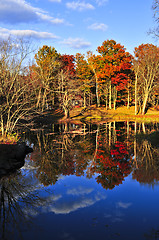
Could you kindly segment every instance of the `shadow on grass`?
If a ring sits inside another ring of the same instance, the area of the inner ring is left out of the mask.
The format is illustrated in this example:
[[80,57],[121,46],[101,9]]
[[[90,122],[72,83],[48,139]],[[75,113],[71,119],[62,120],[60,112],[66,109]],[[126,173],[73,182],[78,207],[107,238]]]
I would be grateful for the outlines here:
[[64,114],[62,110],[58,109],[55,109],[51,111],[48,111],[41,113],[37,115],[33,118],[33,125],[35,125],[37,127],[43,127],[45,125],[51,124],[55,122],[56,122],[63,117],[64,117]]

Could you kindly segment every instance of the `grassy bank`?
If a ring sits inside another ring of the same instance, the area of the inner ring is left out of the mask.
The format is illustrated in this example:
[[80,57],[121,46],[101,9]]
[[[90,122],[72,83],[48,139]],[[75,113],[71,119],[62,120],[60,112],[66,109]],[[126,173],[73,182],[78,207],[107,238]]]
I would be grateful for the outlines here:
[[140,115],[142,114],[135,115],[134,112],[135,112],[134,107],[130,107],[128,110],[127,107],[120,107],[115,110],[107,110],[103,107],[97,108],[94,106],[92,106],[92,107],[84,109],[85,108],[73,108],[71,111],[70,116],[71,120],[82,121],[91,122],[95,122],[116,121],[129,121],[148,122],[159,122],[159,111],[158,111],[154,109],[149,109],[145,115]]
[[[31,131],[34,131],[39,129],[43,129],[49,124],[51,124],[55,122],[65,122],[70,121],[76,123],[86,122],[93,123],[102,123],[112,121],[127,121],[148,122],[146,123],[153,122],[158,122],[159,124],[159,111],[158,111],[154,109],[149,109],[145,115],[143,116],[139,114],[135,116],[134,113],[134,106],[127,110],[127,107],[122,107],[118,108],[115,110],[106,110],[105,107],[96,108],[95,106],[92,106],[88,108],[73,108],[70,112],[70,118],[68,119],[65,118],[62,110],[58,109],[49,112],[45,112],[40,114],[36,116],[30,124],[29,127]],[[0,131],[0,144],[14,144],[18,142],[19,138],[18,134],[15,133],[7,134],[7,136],[2,136]],[[23,129],[25,132],[25,125]]]

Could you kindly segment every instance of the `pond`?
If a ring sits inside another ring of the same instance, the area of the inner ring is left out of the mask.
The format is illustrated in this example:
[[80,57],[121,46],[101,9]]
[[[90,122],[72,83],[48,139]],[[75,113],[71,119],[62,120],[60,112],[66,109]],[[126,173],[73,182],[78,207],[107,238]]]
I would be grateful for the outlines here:
[[1,239],[19,239],[30,240],[34,239],[75,240],[96,240],[100,239],[125,240],[159,239],[159,124],[156,123],[148,124],[132,122],[110,122],[99,125],[76,124],[54,124],[47,126],[42,130],[34,129],[30,132],[26,132],[23,141],[34,150],[27,155],[23,166],[17,167],[18,169],[6,176],[1,176],[0,181],[0,206],[1,216],[0,229]]

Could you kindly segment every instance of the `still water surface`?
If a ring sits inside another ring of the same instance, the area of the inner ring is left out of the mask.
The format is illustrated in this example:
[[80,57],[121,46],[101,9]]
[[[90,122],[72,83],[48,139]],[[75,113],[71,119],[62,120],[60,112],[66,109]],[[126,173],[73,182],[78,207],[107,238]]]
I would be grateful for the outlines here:
[[26,157],[24,166],[13,174],[0,179],[1,189],[0,209],[1,211],[1,226],[0,235],[1,239],[19,239],[30,240],[34,239],[73,240],[110,240],[126,240],[159,239],[159,124],[141,124],[130,122],[113,122],[99,125],[88,125],[84,124],[78,125],[71,124],[63,125],[54,124],[43,130],[39,130],[33,129],[30,133],[26,133],[24,140],[33,148],[33,152]]

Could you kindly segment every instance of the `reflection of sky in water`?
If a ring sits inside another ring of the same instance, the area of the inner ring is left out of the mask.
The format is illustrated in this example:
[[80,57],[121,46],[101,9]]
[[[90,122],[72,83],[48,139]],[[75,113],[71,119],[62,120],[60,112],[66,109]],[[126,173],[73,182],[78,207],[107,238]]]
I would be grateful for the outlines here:
[[122,185],[117,186],[112,190],[106,190],[101,187],[101,185],[96,183],[95,179],[88,179],[84,177],[68,176],[63,177],[54,185],[38,190],[40,196],[45,198],[45,202],[34,211],[30,209],[25,209],[26,213],[33,217],[33,223],[31,231],[24,234],[24,239],[48,239],[51,234],[55,240],[65,239],[68,240],[74,239],[80,240],[91,239],[95,240],[100,239],[116,239],[129,240],[133,239],[140,240],[145,239],[144,234],[150,234],[152,228],[158,228],[159,226],[158,205],[159,193],[156,186],[154,189],[139,185],[139,183],[132,179],[130,174],[130,176],[126,178]]
[[[159,228],[159,197],[158,184],[144,184],[146,173],[142,179],[142,184],[135,180],[133,173],[122,179],[122,183],[113,185],[114,189],[110,190],[102,187],[101,183],[97,184],[97,178],[98,174],[96,172],[90,180],[84,176],[80,176],[66,175],[68,176],[59,175],[57,182],[46,187],[38,181],[36,173],[40,174],[41,169],[36,166],[36,162],[30,161],[29,156],[25,160],[25,165],[21,170],[22,177],[20,180],[24,186],[23,190],[26,196],[36,195],[43,200],[36,204],[36,198],[33,206],[20,201],[20,196],[15,196],[21,207],[26,218],[30,223],[29,228],[26,228],[21,221],[19,223],[22,234],[24,240],[40,239],[69,240],[110,240],[108,239],[117,240],[136,240],[159,239],[156,232]],[[138,171],[136,177],[142,177],[142,171]],[[14,239],[19,240],[14,230]],[[114,179],[110,177],[110,186]],[[54,166],[49,173],[54,170]],[[43,165],[45,170],[46,165]],[[118,175],[120,178],[120,171]],[[156,160],[156,166],[158,166]]]
[[[97,202],[103,199],[106,199],[106,194],[104,194],[102,190],[98,191],[96,191],[95,186],[92,186],[91,181],[84,178],[82,179],[75,177],[71,176],[73,177],[67,177],[62,180],[60,180],[58,184],[53,187],[52,186],[55,196],[61,196],[56,200],[55,200],[50,204],[46,207],[45,211],[48,211],[53,212],[57,214],[65,214],[93,205]],[[62,193],[61,195],[59,194]]]
[[60,179],[55,185],[47,187],[43,190],[39,192],[40,196],[45,198],[45,204],[42,206],[41,211],[43,213],[47,213],[52,212],[56,214],[67,214],[82,208],[85,208],[95,204],[95,203],[100,201],[106,199],[106,194],[105,194],[103,189],[96,189],[96,184],[92,181],[83,177],[79,178],[79,177],[72,176],[68,176]]

